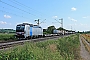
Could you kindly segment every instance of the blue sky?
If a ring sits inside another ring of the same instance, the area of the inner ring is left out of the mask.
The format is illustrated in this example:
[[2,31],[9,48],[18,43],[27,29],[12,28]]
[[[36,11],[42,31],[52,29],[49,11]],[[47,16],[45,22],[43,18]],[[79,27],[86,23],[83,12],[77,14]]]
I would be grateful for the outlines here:
[[89,23],[90,21],[90,0],[0,0],[0,28],[10,28],[15,29],[16,25],[20,23],[26,22],[30,23],[35,24],[37,23],[33,20],[40,19],[40,22],[45,21],[39,25],[43,27],[43,28],[47,28],[49,26],[53,25],[57,28],[61,26],[60,23],[59,24],[56,20],[60,21],[59,19],[63,18],[63,26],[65,29],[69,29],[70,30],[72,26],[72,30],[81,31],[85,31],[90,30],[90,25],[89,27],[90,23]]

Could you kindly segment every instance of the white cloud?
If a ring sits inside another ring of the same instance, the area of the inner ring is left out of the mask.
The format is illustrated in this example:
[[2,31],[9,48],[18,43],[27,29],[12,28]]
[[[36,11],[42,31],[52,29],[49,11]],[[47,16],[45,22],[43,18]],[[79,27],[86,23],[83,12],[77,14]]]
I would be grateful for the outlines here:
[[81,17],[84,18],[89,18],[90,16],[83,16],[85,17]]
[[86,17],[81,17],[84,18],[88,18]]
[[74,7],[71,8],[72,11],[76,11],[78,9]]
[[88,26],[88,24],[84,24],[80,23],[81,26]]
[[73,24],[69,24],[69,26],[75,26],[79,25],[75,23]]
[[70,17],[67,18],[70,19],[72,21],[76,22],[78,21]]
[[58,16],[54,16],[51,18],[58,18]]
[[4,18],[10,18],[12,17],[8,15],[4,15]]
[[71,20],[75,22],[78,21],[72,18]]
[[2,24],[13,25],[10,23],[8,23],[4,21],[0,21],[0,24]]
[[7,24],[7,22],[1,21],[0,20],[0,24]]

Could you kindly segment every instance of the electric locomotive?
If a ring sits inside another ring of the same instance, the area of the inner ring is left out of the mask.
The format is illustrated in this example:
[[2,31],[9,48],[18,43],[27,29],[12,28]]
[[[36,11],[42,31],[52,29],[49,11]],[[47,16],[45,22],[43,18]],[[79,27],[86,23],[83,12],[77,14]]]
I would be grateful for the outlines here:
[[43,35],[43,31],[42,27],[41,27],[37,25],[36,25],[25,23],[21,24],[18,24],[16,27],[16,37],[19,38],[33,38],[34,36],[34,38],[38,37],[42,37]]

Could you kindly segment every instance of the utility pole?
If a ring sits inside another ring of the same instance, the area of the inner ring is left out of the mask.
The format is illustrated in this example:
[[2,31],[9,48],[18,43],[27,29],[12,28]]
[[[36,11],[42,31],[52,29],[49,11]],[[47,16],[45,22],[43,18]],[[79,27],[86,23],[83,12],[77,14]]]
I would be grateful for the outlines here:
[[72,30],[72,25],[71,27],[71,32]]
[[71,27],[71,34],[72,32],[72,25]]
[[[35,21],[38,25],[39,27],[40,22],[39,24],[39,20],[40,19],[36,20]],[[38,22],[36,22],[36,21],[37,21]]]
[[58,20],[61,20],[61,26],[63,29],[63,18],[62,18]]
[[43,24],[46,19],[41,22],[40,23],[40,19],[34,21],[36,22],[38,26],[39,26],[42,22]]
[[58,23],[60,23],[62,30],[62,34],[64,35],[63,30],[63,18],[60,18],[62,19],[58,19],[62,21],[60,22],[59,21],[55,19]]
[[64,35],[63,28],[63,18],[62,18],[58,20],[61,20],[61,26],[63,35]]

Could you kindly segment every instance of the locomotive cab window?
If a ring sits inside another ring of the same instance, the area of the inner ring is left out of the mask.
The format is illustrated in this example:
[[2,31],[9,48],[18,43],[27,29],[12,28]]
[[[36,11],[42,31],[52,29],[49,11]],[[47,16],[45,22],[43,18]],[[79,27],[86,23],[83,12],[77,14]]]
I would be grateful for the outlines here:
[[25,25],[17,25],[16,28],[16,32],[24,32]]

